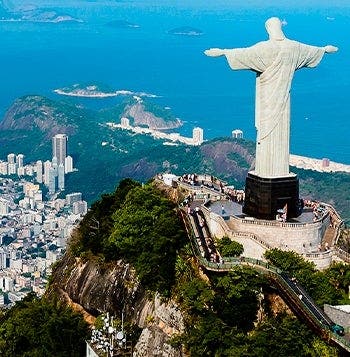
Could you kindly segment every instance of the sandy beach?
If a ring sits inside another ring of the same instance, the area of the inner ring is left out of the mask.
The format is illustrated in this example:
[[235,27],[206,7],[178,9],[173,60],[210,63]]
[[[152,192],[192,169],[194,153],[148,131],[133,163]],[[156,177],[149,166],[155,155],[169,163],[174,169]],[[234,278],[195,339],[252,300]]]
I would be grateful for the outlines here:
[[345,172],[350,173],[350,165],[334,162],[327,159],[320,159],[312,158],[296,155],[290,154],[290,165],[298,168],[307,169],[313,170],[321,172]]

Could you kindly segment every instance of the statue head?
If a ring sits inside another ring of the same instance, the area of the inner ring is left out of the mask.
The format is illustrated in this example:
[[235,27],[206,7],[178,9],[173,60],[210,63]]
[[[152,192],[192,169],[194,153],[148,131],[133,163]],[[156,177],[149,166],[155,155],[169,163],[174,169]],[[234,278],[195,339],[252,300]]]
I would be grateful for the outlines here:
[[276,40],[280,41],[285,39],[285,36],[282,30],[282,23],[280,19],[276,17],[270,17],[265,23],[265,27],[269,35],[269,38],[272,40]]

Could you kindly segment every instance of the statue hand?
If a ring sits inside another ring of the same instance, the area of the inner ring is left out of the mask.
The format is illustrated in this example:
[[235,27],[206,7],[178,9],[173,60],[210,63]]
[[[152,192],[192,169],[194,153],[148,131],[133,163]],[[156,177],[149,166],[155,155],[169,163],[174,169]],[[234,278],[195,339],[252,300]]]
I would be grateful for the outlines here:
[[224,50],[217,48],[210,48],[212,49],[205,50],[204,53],[206,55],[212,57],[216,57],[224,55]]
[[338,47],[332,46],[333,45],[328,45],[324,47],[326,53],[333,53],[338,51]]

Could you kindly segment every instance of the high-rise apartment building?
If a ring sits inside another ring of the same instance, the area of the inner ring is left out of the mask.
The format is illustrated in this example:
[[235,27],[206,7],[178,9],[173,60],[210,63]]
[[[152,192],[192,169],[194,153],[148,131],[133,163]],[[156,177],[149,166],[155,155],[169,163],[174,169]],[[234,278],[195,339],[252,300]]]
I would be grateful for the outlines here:
[[60,190],[64,190],[65,186],[65,169],[63,164],[61,163],[58,167],[58,189]]
[[17,168],[17,166],[15,160],[15,154],[11,153],[7,155],[8,169],[8,173],[9,175],[16,174]]
[[18,154],[16,157],[16,163],[18,168],[23,167],[24,161],[24,155],[22,154]]
[[42,183],[43,181],[43,164],[41,160],[38,160],[36,163],[36,179],[38,183]]
[[85,201],[77,201],[72,204],[72,210],[73,214],[80,214],[85,215],[87,212],[87,202]]
[[56,156],[55,155],[52,159],[52,167],[54,171],[55,176],[57,177],[58,175],[58,160]]
[[67,144],[68,138],[66,134],[56,134],[52,139],[52,156],[57,158],[57,161],[58,165],[62,163],[64,166],[64,161],[67,155]]
[[65,173],[68,173],[73,172],[73,159],[72,157],[68,155],[65,159],[64,167],[65,169]]
[[49,192],[50,194],[54,194],[56,191],[56,180],[55,171],[53,167],[52,166],[49,170],[49,185],[48,183]]
[[193,130],[193,144],[196,145],[201,145],[203,142],[203,137],[204,139],[203,133],[203,129],[198,127],[195,127]]
[[76,193],[67,194],[66,197],[66,201],[68,205],[72,205],[73,203],[78,201],[82,201],[82,193],[78,192],[74,192]]
[[49,173],[52,165],[50,161],[49,162],[48,160],[44,162],[44,173],[43,177],[44,179],[44,183],[47,187],[49,184]]
[[11,153],[7,155],[7,162],[10,164],[15,164],[15,154]]

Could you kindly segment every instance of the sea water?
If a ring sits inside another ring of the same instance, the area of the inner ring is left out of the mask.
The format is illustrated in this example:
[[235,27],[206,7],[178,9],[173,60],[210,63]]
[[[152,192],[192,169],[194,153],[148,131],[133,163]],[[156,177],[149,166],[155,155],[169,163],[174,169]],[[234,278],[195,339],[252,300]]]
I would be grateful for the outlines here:
[[[0,74],[0,112],[1,118],[15,98],[30,94],[39,94],[55,99],[64,99],[52,91],[56,89],[79,83],[102,83],[116,90],[126,90],[156,94],[158,98],[148,99],[161,106],[170,108],[174,115],[184,121],[185,125],[180,130],[183,135],[190,135],[193,127],[198,126],[204,129],[205,140],[230,135],[233,129],[242,129],[246,138],[255,140],[254,114],[255,74],[249,71],[231,71],[224,58],[209,58],[202,53],[209,47],[233,48],[248,46],[268,38],[263,23],[269,16],[279,16],[288,24],[283,28],[287,37],[309,44],[320,46],[331,44],[339,47],[338,53],[326,55],[316,69],[303,69],[296,72],[292,86],[291,105],[291,153],[318,158],[327,157],[334,161],[350,164],[350,154],[348,137],[350,112],[350,43],[349,38],[350,8],[292,10],[287,8],[241,8],[237,5],[207,8],[170,3],[159,6],[155,1],[113,2],[78,2],[80,6],[68,6],[70,2],[64,1],[65,8],[58,10],[82,18],[83,23],[70,23],[0,22]],[[204,31],[202,36],[182,36],[168,34],[169,30],[183,26],[190,26]],[[96,107],[111,106],[120,99],[97,99],[83,102]],[[119,28],[105,25],[111,20],[120,20],[138,24],[139,28]]]

